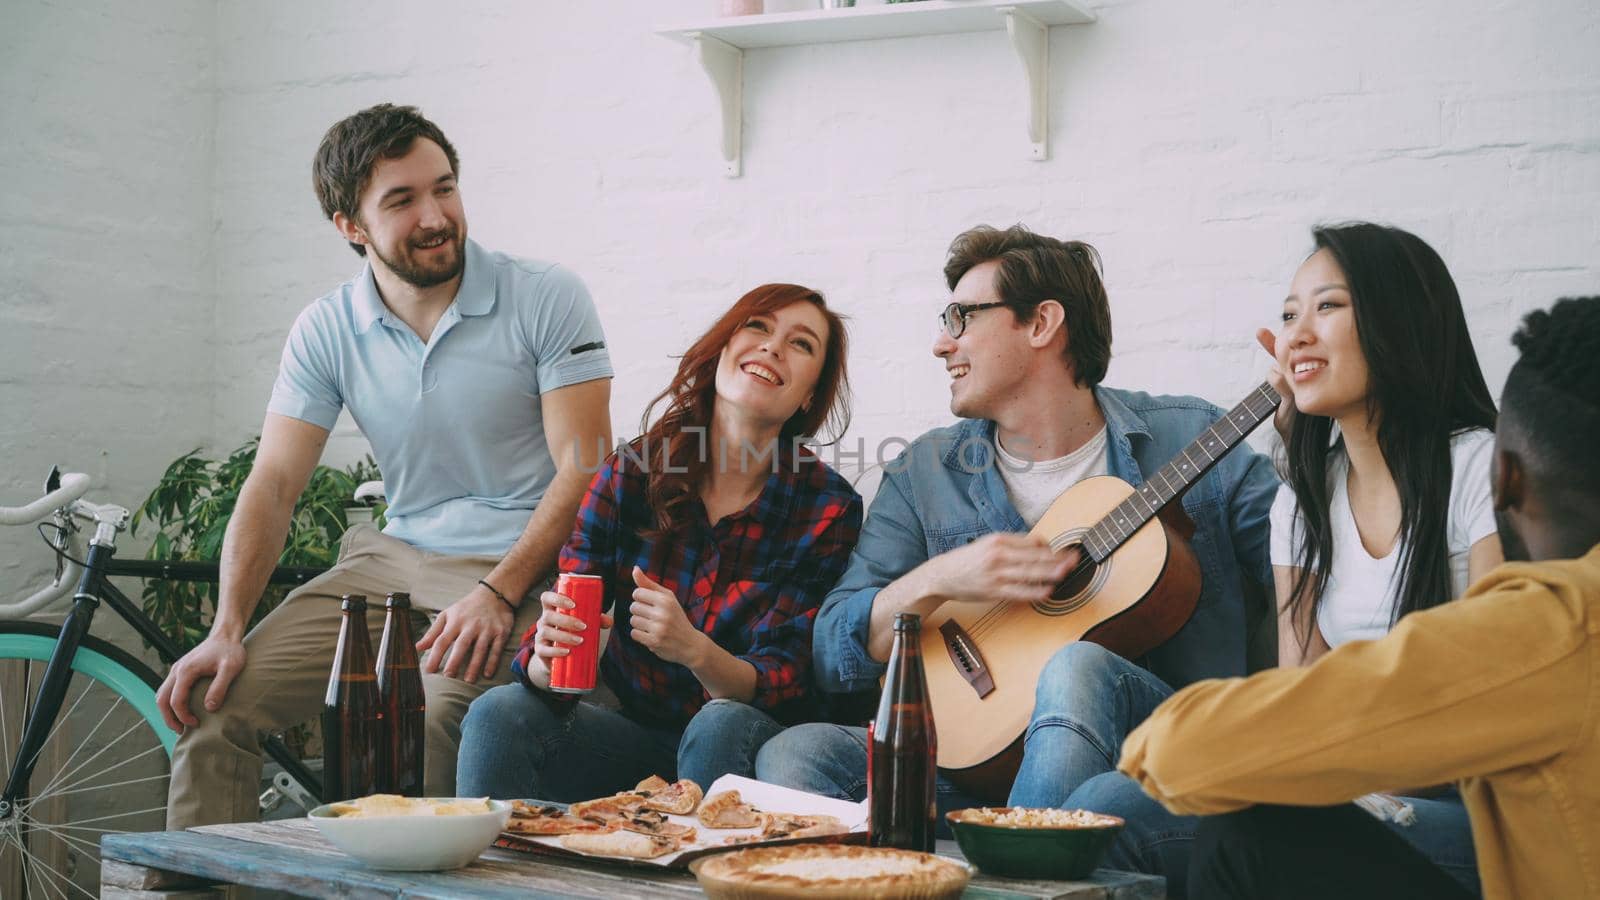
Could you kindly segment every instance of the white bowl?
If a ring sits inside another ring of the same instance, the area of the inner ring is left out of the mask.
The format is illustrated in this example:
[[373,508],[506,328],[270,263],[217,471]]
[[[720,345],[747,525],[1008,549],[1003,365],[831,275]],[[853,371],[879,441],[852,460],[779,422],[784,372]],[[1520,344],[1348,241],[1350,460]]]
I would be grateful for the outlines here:
[[512,806],[508,801],[490,800],[491,811],[462,815],[420,816],[338,817],[330,815],[331,804],[324,804],[310,811],[308,817],[327,839],[342,851],[374,868],[404,871],[432,871],[458,868],[469,864],[493,843],[510,818]]

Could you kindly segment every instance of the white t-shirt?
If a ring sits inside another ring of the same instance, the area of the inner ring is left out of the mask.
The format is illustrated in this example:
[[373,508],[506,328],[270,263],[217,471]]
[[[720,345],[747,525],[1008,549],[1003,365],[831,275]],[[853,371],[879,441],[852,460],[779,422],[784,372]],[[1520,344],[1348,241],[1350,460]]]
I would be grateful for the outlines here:
[[[1398,597],[1400,548],[1396,545],[1384,558],[1374,559],[1362,544],[1349,503],[1347,491],[1348,459],[1341,451],[1330,456],[1328,476],[1331,489],[1329,517],[1331,534],[1332,566],[1317,618],[1321,634],[1331,648],[1349,641],[1380,638],[1390,630]],[[1491,494],[1491,465],[1494,435],[1483,428],[1456,434],[1451,441],[1451,483],[1446,529],[1452,599],[1464,592],[1469,583],[1469,550],[1478,540],[1496,533]],[[1281,485],[1271,510],[1270,558],[1274,566],[1298,566],[1302,536],[1295,496],[1289,485]]]
[[1055,500],[1070,487],[1086,478],[1108,473],[1107,430],[1103,427],[1088,442],[1068,455],[1051,460],[1030,462],[1012,455],[996,440],[1000,463],[999,470],[1009,499],[1030,529],[1037,523]]

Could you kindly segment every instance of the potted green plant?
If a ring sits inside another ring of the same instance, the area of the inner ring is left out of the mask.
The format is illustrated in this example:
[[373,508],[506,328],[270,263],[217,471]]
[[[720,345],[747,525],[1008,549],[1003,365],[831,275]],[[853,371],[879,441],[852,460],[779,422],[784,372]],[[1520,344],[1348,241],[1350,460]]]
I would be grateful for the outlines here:
[[[212,562],[219,558],[224,533],[260,444],[257,436],[222,459],[207,459],[197,449],[173,461],[132,518],[131,532],[137,536],[140,526],[147,523],[156,529],[147,559]],[[279,565],[329,568],[336,562],[340,541],[349,524],[354,489],[363,482],[382,478],[370,455],[346,469],[317,466],[296,505]],[[206,635],[218,598],[218,585],[151,579],[144,584],[142,608],[163,630],[187,651]],[[251,621],[252,626],[281,602],[291,587],[270,584]],[[383,526],[382,507],[373,511],[374,525]]]

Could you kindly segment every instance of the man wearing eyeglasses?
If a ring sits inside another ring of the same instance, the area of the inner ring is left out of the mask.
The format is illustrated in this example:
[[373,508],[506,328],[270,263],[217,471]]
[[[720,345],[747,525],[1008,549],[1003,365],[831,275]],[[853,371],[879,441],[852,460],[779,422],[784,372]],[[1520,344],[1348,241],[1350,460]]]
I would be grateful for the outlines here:
[[[1096,253],[1088,244],[1036,235],[1018,226],[1003,231],[979,226],[954,239],[944,271],[952,294],[931,349],[950,376],[951,410],[961,421],[925,434],[889,464],[844,577],[825,600],[814,625],[815,674],[825,692],[875,690],[891,648],[894,616],[901,611],[927,615],[946,602],[1043,602],[1068,572],[1069,561],[1028,532],[1060,494],[1083,478],[1110,473],[1138,486],[1224,413],[1203,399],[1122,391],[1100,386],[1110,360],[1111,320]],[[1009,796],[1011,806],[1089,808],[1131,819],[1108,866],[1157,872],[1186,863],[1186,850],[1164,863],[1168,851],[1192,838],[1193,822],[1170,816],[1115,769],[1122,739],[1171,691],[1200,679],[1245,673],[1245,583],[1269,584],[1268,515],[1278,482],[1267,459],[1241,444],[1184,495],[1181,505],[1197,528],[1192,541],[1204,582],[1196,611],[1178,635],[1140,659],[1129,662],[1092,643],[1070,643],[1053,657],[1038,680],[1034,713],[1024,738],[1024,759]],[[759,778],[849,800],[865,797],[866,736],[863,728],[811,723],[789,729],[764,747],[757,762]],[[982,805],[940,780],[940,807]]]

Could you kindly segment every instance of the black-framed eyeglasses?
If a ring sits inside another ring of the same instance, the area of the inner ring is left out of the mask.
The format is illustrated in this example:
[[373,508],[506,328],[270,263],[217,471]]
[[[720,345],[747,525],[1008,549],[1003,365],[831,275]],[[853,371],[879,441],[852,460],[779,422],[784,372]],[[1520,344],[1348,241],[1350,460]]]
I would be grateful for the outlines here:
[[947,334],[953,339],[958,339],[964,331],[971,313],[975,311],[1003,306],[1004,302],[993,302],[973,304],[964,304],[952,302],[940,313],[940,319]]

